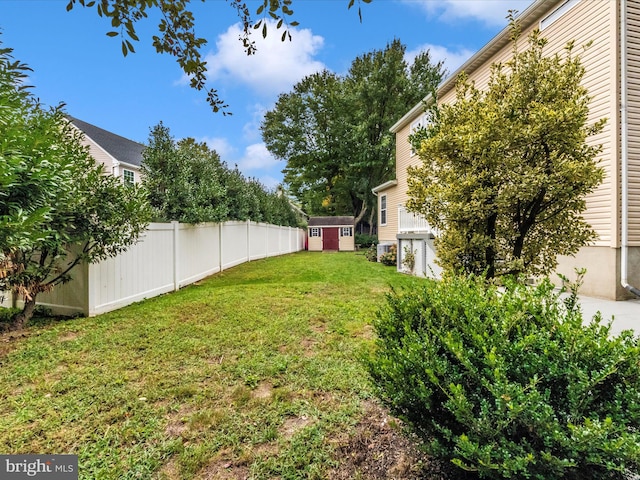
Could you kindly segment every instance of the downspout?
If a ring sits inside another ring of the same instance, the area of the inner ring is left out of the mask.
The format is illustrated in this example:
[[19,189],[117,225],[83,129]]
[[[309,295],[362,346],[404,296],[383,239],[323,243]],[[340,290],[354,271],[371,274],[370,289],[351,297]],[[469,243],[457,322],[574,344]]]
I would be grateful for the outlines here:
[[628,232],[629,228],[628,211],[629,207],[628,190],[628,117],[627,104],[628,96],[627,73],[627,0],[621,0],[620,20],[621,78],[621,104],[620,108],[621,118],[621,208],[621,264],[620,268],[621,274],[621,284],[626,290],[635,295],[640,297],[640,290],[628,283]]

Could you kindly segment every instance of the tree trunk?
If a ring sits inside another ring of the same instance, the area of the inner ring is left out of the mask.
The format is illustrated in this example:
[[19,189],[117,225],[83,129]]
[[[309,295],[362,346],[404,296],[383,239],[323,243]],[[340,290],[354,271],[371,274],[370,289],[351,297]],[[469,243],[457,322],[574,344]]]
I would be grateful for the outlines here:
[[376,209],[372,209],[369,216],[369,234],[370,236],[373,235],[374,227],[374,217],[376,213]]
[[13,330],[22,330],[27,324],[33,316],[36,305],[36,295],[34,295],[29,299],[25,300],[24,308],[20,313],[15,316],[11,328]]
[[357,225],[362,219],[367,211],[367,207],[366,204],[363,204],[363,208],[362,209],[355,219],[355,220],[354,224]]

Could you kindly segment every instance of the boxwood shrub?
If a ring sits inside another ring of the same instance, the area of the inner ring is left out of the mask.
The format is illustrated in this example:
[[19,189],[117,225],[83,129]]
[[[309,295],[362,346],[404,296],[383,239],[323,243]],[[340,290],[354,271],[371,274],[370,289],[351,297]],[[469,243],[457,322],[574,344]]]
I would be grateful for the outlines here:
[[638,339],[629,330],[615,337],[610,335],[610,325],[597,316],[585,326],[577,304],[575,288],[561,296],[547,280],[535,288],[513,282],[499,289],[474,278],[455,278],[436,282],[427,281],[409,290],[391,292],[376,321],[377,345],[366,361],[378,396],[428,443],[431,454],[449,461],[481,478],[573,479],[623,479],[639,472],[640,452],[640,352]]

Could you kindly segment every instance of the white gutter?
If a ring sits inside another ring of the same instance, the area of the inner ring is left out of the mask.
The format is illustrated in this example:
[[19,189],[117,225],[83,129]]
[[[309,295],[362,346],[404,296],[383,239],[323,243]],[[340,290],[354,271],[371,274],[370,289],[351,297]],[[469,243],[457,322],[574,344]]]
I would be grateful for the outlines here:
[[379,192],[391,187],[397,185],[397,180],[392,180],[384,183],[375,187],[371,190],[374,195],[377,196]]
[[622,0],[620,14],[621,84],[621,104],[620,108],[621,118],[621,224],[621,264],[620,268],[621,276],[621,285],[628,291],[636,296],[640,296],[640,290],[628,283],[628,233],[629,227],[628,212],[629,208],[628,189],[629,176],[628,175],[628,117],[627,104],[628,96],[627,73],[627,0]]

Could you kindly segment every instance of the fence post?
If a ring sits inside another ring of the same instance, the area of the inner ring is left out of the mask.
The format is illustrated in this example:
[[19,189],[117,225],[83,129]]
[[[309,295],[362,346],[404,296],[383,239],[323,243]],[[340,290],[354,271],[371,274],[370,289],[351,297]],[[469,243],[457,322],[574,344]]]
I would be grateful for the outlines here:
[[220,266],[219,271],[222,272],[223,270],[224,261],[223,256],[223,222],[219,222],[218,224],[219,228],[218,227],[219,235],[219,264],[220,262],[219,268]]
[[251,253],[250,255],[251,249],[251,236],[250,232],[251,228],[251,220],[247,218],[246,225],[247,227],[246,232],[247,250],[246,261],[249,262],[251,261]]
[[174,286],[174,292],[179,290],[179,241],[179,222],[175,221],[172,221],[173,235],[173,268],[174,276],[173,280]]

